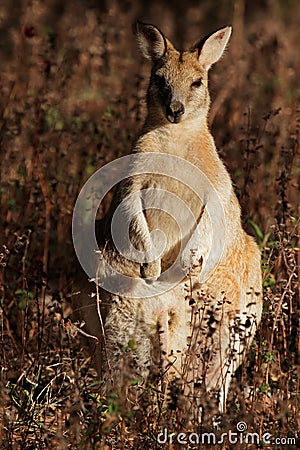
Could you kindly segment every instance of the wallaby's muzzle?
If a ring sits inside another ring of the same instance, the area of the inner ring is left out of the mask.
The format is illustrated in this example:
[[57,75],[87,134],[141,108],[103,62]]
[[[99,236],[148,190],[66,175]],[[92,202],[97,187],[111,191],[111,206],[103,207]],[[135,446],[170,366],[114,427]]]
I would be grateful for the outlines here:
[[166,111],[166,115],[168,120],[172,123],[176,123],[180,122],[181,118],[185,111],[184,105],[179,101],[175,100],[176,101],[173,101],[167,106]]

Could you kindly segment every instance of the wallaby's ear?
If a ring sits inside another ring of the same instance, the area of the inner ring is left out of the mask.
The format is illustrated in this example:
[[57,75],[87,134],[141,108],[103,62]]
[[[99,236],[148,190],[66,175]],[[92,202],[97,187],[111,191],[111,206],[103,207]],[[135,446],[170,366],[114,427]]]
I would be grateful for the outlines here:
[[159,60],[166,52],[167,48],[170,44],[158,28],[150,24],[146,24],[139,21],[136,21],[133,25],[133,32],[135,35],[141,51],[144,57],[153,61]]
[[229,40],[232,30],[231,26],[227,26],[215,32],[207,37],[203,39],[194,46],[190,51],[194,51],[198,50],[198,59],[200,64],[207,70],[216,62],[219,60],[222,55]]

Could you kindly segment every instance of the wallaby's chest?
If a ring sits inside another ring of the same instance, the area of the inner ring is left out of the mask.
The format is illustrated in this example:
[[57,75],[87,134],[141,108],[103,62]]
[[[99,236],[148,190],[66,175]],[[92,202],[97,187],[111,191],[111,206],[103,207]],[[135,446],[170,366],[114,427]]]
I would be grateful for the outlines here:
[[132,179],[123,195],[131,195],[134,191],[140,194],[134,197],[137,202],[141,201],[140,209],[145,218],[145,223],[149,233],[159,229],[163,244],[161,246],[157,241],[155,244],[165,249],[162,259],[162,265],[164,269],[170,266],[176,258],[180,250],[180,246],[189,239],[199,222],[203,210],[204,198],[201,199],[192,189],[183,183],[173,178],[155,174],[151,174],[151,176],[147,176],[142,179],[138,177]]

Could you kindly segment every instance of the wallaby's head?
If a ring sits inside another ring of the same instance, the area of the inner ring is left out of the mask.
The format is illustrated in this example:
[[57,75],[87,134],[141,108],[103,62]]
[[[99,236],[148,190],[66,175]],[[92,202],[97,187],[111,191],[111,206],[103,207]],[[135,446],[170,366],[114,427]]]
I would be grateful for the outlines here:
[[207,84],[208,71],[213,64],[218,61],[223,53],[231,33],[231,27],[225,27],[196,43],[189,51],[181,52],[177,51],[172,44],[162,33],[159,29],[152,25],[137,21],[134,26],[134,31],[143,56],[152,61],[152,68],[150,82],[148,90],[148,103],[149,113],[155,114],[159,120],[168,121],[174,123],[178,123],[187,119],[199,117],[206,118],[210,102]]

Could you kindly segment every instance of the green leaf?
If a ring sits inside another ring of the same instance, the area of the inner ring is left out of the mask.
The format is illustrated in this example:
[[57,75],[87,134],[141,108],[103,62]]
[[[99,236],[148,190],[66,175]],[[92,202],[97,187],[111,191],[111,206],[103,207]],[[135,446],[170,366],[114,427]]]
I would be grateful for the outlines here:
[[27,292],[22,289],[17,289],[15,292],[16,295],[25,295],[23,294]]
[[253,229],[260,243],[261,242],[262,242],[264,237],[262,232],[257,224],[255,224],[250,218],[248,221],[249,224]]
[[26,298],[22,298],[18,303],[18,308],[21,310],[25,310],[27,306],[27,302]]
[[261,385],[260,387],[260,391],[263,393],[267,393],[268,391],[269,386],[264,384],[265,385]]

